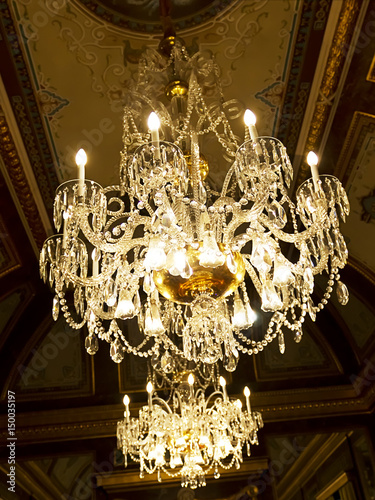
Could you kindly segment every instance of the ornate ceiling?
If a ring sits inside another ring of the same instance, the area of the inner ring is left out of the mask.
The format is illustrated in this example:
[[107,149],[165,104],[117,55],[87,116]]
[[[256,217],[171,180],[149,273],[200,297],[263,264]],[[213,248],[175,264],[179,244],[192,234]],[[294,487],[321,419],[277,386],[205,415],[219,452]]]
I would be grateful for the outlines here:
[[[52,324],[50,312],[53,297],[38,278],[37,253],[50,231],[54,191],[61,181],[76,177],[73,155],[84,146],[89,156],[87,176],[104,185],[117,183],[121,135],[121,103],[143,48],[157,45],[162,33],[157,0],[101,1],[77,0],[50,0],[43,2],[26,0],[0,1],[0,361],[3,413],[0,420],[3,437],[7,437],[6,403],[8,389],[17,393],[17,467],[20,498],[134,498],[134,490],[142,488],[132,467],[126,472],[114,452],[116,421],[122,417],[121,396],[126,390],[138,406],[145,400],[144,386],[148,366],[129,358],[117,368],[104,350],[91,359],[84,351],[81,337],[60,322]],[[314,324],[307,320],[301,344],[288,343],[283,356],[274,345],[255,357],[243,360],[227,389],[235,395],[247,380],[254,392],[253,405],[262,412],[265,423],[255,455],[235,474],[196,493],[196,498],[254,498],[249,486],[257,485],[260,498],[299,499],[298,492],[304,487],[304,498],[315,498],[326,488],[316,461],[343,449],[348,438],[366,463],[371,462],[371,427],[373,423],[375,364],[375,208],[375,12],[373,2],[349,0],[277,0],[203,1],[175,0],[170,9],[176,28],[189,48],[199,47],[213,54],[220,66],[226,108],[238,135],[243,135],[242,112],[247,106],[257,114],[259,133],[278,137],[286,145],[295,170],[296,187],[309,175],[304,154],[312,148],[323,158],[319,170],[339,176],[350,197],[351,213],[342,230],[349,246],[350,262],[341,275],[352,295],[345,309],[334,299]],[[188,500],[195,498],[167,481],[158,486],[151,478],[142,497]],[[207,143],[211,183],[218,183],[223,175],[223,167]],[[7,452],[4,448],[0,455],[0,497],[11,498],[6,487]],[[270,465],[282,461],[282,474]],[[317,470],[314,481],[304,470]],[[254,328],[262,329],[261,319]]]

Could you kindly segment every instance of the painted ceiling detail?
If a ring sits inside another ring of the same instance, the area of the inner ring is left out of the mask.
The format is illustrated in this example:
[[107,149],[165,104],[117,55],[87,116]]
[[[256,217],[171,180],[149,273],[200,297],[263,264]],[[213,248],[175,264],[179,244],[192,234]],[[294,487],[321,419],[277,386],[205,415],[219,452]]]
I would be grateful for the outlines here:
[[31,351],[29,358],[18,366],[18,381],[16,385],[18,397],[27,398],[33,394],[49,393],[49,397],[63,397],[67,395],[90,393],[92,379],[90,370],[91,358],[88,359],[82,345],[79,331],[73,330],[62,320],[58,320],[36,346]]
[[[113,0],[78,0],[84,7],[92,12],[99,18],[109,22],[120,28],[140,33],[162,33],[162,27],[160,19],[159,0],[127,0],[123,1]],[[199,26],[205,23],[224,11],[230,6],[238,2],[231,0],[173,0],[170,4],[170,14],[177,31],[189,29]]]
[[[35,248],[40,248],[46,233],[34,189],[38,191],[51,218],[54,191],[60,181],[77,177],[74,156],[81,146],[88,151],[87,177],[104,185],[117,184],[122,132],[122,104],[142,53],[148,46],[157,47],[162,34],[157,0],[5,0],[0,3],[0,67],[3,90],[0,94],[0,300],[0,373],[4,400],[8,388],[17,393],[17,479],[43,486],[33,494],[42,498],[87,498],[105,495],[111,500],[121,496],[150,498],[180,498],[187,492],[171,485],[161,490],[155,478],[151,491],[132,492],[139,481],[139,474],[126,475],[121,465],[111,467],[108,482],[94,490],[87,486],[102,465],[113,459],[116,421],[123,416],[122,393],[131,394],[132,412],[146,402],[144,387],[148,372],[147,361],[131,358],[113,369],[101,355],[92,360],[83,350],[84,334],[76,335],[62,322],[52,324],[48,289],[39,281]],[[375,223],[375,37],[371,34],[355,47],[355,35],[373,27],[374,9],[371,0],[172,0],[177,30],[190,52],[199,48],[214,57],[220,67],[225,107],[237,137],[244,137],[243,112],[247,106],[256,113],[258,132],[279,138],[285,145],[297,171],[295,150],[301,157],[306,141],[302,141],[301,126],[305,126],[309,147],[318,148],[323,136],[320,172],[339,176],[350,196],[351,213],[342,229],[349,247],[349,265],[340,273],[351,294],[347,307],[340,306],[334,292],[324,317],[312,324],[307,315],[301,344],[288,343],[284,356],[279,353],[276,339],[260,356],[246,361],[227,382],[230,394],[239,398],[243,380],[251,386],[253,407],[262,410],[266,424],[262,438],[262,466],[255,471],[245,467],[260,463],[254,454],[236,474],[246,471],[231,488],[224,473],[215,494],[198,491],[199,498],[230,498],[246,494],[249,480],[266,471],[273,484],[267,484],[267,491],[285,499],[300,497],[288,495],[287,480],[297,489],[301,462],[297,459],[277,477],[268,470],[295,441],[301,448],[319,444],[327,449],[326,422],[353,429],[374,418],[375,321]],[[211,183],[220,183],[224,173],[215,151],[207,144]],[[9,470],[4,450],[0,450],[0,495],[7,499],[6,474]],[[363,435],[369,467],[361,467],[374,480],[374,460],[367,435]],[[319,98],[311,103],[310,93],[317,74],[321,80]],[[321,65],[322,42],[327,33],[334,43],[324,46],[327,62]],[[0,435],[7,438],[6,410],[0,416]],[[309,174],[306,164],[301,166],[297,184]],[[7,200],[11,200],[9,176],[19,212]],[[316,495],[309,481],[303,493]],[[20,500],[28,498],[31,490],[25,489]],[[322,294],[317,282],[316,297]]]

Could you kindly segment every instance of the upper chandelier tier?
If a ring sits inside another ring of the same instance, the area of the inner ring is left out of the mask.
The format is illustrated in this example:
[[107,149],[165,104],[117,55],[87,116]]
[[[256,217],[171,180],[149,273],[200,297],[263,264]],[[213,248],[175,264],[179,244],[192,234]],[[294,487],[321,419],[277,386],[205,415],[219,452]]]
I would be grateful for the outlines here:
[[[236,367],[239,352],[255,355],[277,336],[281,353],[285,350],[284,333],[289,329],[297,342],[301,340],[303,323],[307,313],[314,322],[316,313],[326,304],[336,283],[339,300],[345,305],[349,294],[338,273],[347,261],[346,245],[339,229],[339,217],[345,220],[349,207],[347,196],[339,180],[329,175],[318,175],[315,156],[308,159],[314,176],[298,187],[295,204],[288,196],[293,170],[285,148],[278,139],[257,136],[254,114],[248,111],[245,117],[245,141],[241,146],[226,116],[218,68],[212,59],[199,52],[191,56],[175,36],[162,41],[163,52],[147,49],[140,61],[137,76],[131,83],[124,109],[124,128],[120,167],[120,185],[105,188],[84,179],[85,154],[81,150],[77,156],[79,179],[66,182],[57,189],[54,207],[54,224],[59,233],[47,239],[41,252],[40,263],[41,276],[56,290],[52,316],[57,319],[60,307],[69,325],[78,329],[87,323],[86,349],[92,355],[98,350],[98,337],[109,343],[112,360],[119,363],[126,352],[158,359],[177,354],[194,361],[214,363],[221,359],[226,369],[232,372]],[[201,150],[214,142],[216,155],[228,164],[227,172],[220,192],[214,189],[207,161]],[[255,338],[250,328],[256,318],[249,299],[270,315],[263,338]],[[312,301],[316,275],[325,275],[326,287],[319,304]],[[141,334],[136,334],[123,322],[135,317]]]

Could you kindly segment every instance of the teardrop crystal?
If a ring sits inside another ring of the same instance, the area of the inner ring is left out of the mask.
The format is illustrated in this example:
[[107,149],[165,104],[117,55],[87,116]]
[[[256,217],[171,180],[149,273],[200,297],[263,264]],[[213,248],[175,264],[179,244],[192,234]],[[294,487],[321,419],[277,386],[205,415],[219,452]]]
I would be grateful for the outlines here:
[[111,358],[114,362],[119,363],[123,360],[124,355],[123,350],[123,348],[118,338],[115,341],[111,343],[110,350],[110,354]]
[[235,371],[237,366],[239,357],[237,351],[237,357],[235,353],[235,352],[232,351],[230,352],[224,356],[223,363],[224,368],[229,372],[231,372]]
[[184,324],[184,322],[182,316],[179,314],[175,320],[174,325],[174,333],[179,336],[181,337],[183,332]]
[[173,359],[169,351],[165,351],[161,358],[161,369],[166,373],[170,373],[172,372],[174,368],[174,364]]
[[298,343],[301,341],[302,337],[302,330],[297,330],[294,335],[294,340],[297,344]]
[[151,359],[151,365],[154,369],[159,370],[160,368],[160,355],[158,350],[157,350],[152,354]]
[[279,350],[281,354],[284,354],[285,350],[285,346],[284,335],[281,331],[278,336],[278,340]]
[[316,318],[316,313],[314,307],[313,301],[312,301],[311,297],[310,297],[307,302],[307,310],[312,321],[315,322]]
[[99,344],[98,339],[95,335],[88,335],[85,340],[85,348],[88,354],[93,355],[97,352],[99,348]]
[[60,307],[59,306],[59,300],[57,295],[55,295],[53,299],[52,310],[52,317],[54,321],[57,321],[59,314]]
[[349,299],[349,293],[348,289],[346,285],[340,281],[337,281],[336,293],[337,295],[338,300],[341,305],[345,305],[348,303]]

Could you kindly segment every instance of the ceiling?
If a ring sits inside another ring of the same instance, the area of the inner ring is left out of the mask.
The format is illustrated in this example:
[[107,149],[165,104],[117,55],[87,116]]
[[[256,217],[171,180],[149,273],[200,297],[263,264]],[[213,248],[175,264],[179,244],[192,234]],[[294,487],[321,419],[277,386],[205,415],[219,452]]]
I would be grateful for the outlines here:
[[[226,110],[237,135],[243,135],[242,113],[248,107],[256,113],[259,134],[277,136],[287,147],[295,172],[295,189],[309,174],[305,159],[308,150],[315,150],[321,158],[320,172],[338,176],[348,193],[352,212],[341,228],[349,247],[349,263],[341,274],[351,293],[347,307],[340,306],[335,296],[314,323],[306,320],[303,341],[296,345],[290,338],[283,356],[272,343],[263,353],[241,360],[235,376],[228,384],[228,392],[236,395],[247,381],[253,392],[253,406],[262,412],[265,424],[251,458],[239,469],[193,494],[165,480],[160,486],[152,477],[140,482],[134,468],[123,469],[120,456],[114,453],[116,421],[122,417],[122,394],[128,392],[137,406],[145,400],[146,364],[129,357],[117,368],[104,346],[93,358],[84,353],[83,336],[71,331],[62,320],[54,324],[51,317],[52,294],[38,277],[38,253],[47,235],[52,234],[53,193],[60,182],[76,177],[74,155],[81,146],[88,152],[87,176],[103,185],[117,184],[121,145],[122,102],[142,51],[147,46],[157,47],[162,35],[158,0],[48,0],[44,2],[5,0],[0,3],[0,365],[2,411],[0,425],[3,437],[7,437],[7,390],[16,392],[17,416],[17,476],[20,499],[90,498],[131,499],[139,489],[143,498],[191,500],[205,498],[252,499],[251,486],[257,486],[260,499],[297,499],[302,487],[304,499],[316,497],[329,481],[318,466],[337,452],[345,465],[347,439],[370,472],[372,458],[375,364],[375,6],[372,1],[338,0],[296,0],[172,1],[170,13],[178,33],[189,48],[198,47],[214,55],[220,67]],[[6,484],[8,452],[0,450],[0,498],[12,498]],[[209,149],[210,183],[220,183],[224,167]],[[332,467],[328,469],[332,477],[339,473]],[[264,328],[260,319],[254,331]]]

